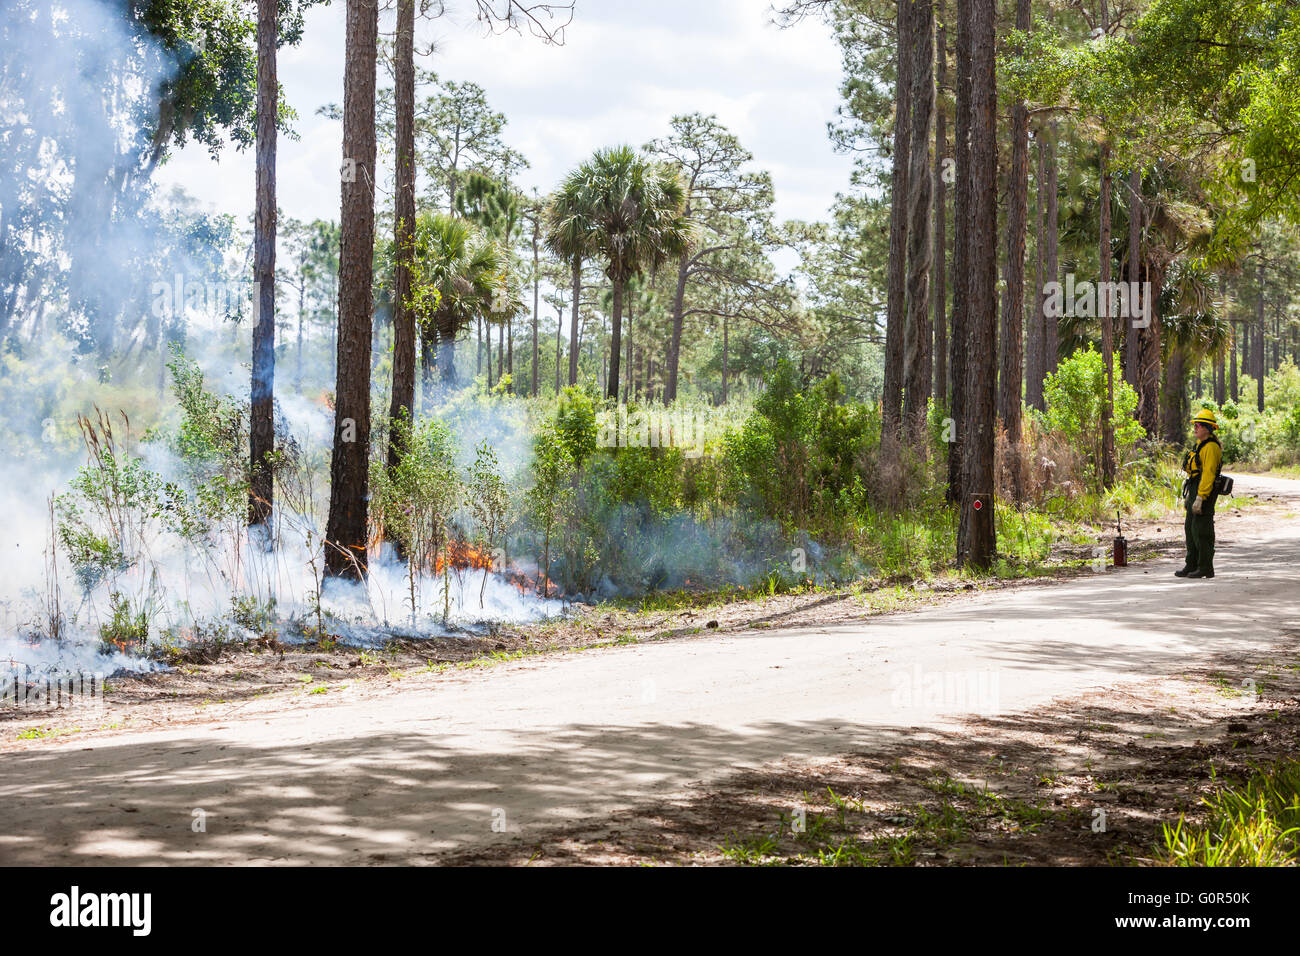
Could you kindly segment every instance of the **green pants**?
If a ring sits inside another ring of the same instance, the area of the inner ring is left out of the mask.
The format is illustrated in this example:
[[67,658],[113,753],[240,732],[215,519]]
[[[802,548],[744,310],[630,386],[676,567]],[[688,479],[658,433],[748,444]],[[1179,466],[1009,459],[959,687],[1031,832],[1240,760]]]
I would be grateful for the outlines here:
[[1213,563],[1215,544],[1214,518],[1212,513],[1195,514],[1188,508],[1185,524],[1186,546],[1187,550],[1186,565],[1188,569],[1209,572],[1214,570]]

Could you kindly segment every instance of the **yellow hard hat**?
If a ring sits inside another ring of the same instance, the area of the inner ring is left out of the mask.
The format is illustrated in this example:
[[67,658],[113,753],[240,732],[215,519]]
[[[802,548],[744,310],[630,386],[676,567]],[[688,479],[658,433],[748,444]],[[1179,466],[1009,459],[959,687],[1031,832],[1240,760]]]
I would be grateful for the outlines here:
[[1192,420],[1194,424],[1202,424],[1213,430],[1217,428],[1217,418],[1212,410],[1202,409]]

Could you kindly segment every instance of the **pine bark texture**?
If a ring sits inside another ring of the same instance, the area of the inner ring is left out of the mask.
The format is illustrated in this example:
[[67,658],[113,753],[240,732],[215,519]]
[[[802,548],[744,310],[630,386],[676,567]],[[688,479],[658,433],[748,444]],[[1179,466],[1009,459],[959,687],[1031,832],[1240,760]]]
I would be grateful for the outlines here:
[[896,31],[897,43],[895,109],[891,195],[890,237],[887,288],[886,343],[882,403],[882,434],[888,439],[897,435],[901,418],[904,332],[906,309],[907,206],[911,108],[910,103],[911,46],[907,39],[910,34],[911,0],[900,0],[897,6]]
[[[952,390],[950,413],[952,423],[949,446],[948,495],[950,501],[961,503],[965,497],[964,450],[967,440],[967,390],[966,380],[968,361],[969,266],[968,219],[971,200],[970,167],[971,52],[970,45],[970,4],[965,0],[957,2],[957,35],[955,45],[955,121],[954,152],[956,177],[954,201],[954,240],[952,258],[953,303],[950,336],[950,363]],[[966,523],[959,523],[958,558],[966,554]]]
[[1035,139],[1036,170],[1035,175],[1036,192],[1035,213],[1036,259],[1036,292],[1027,327],[1024,346],[1025,358],[1025,404],[1041,411],[1045,410],[1043,391],[1043,378],[1045,327],[1045,299],[1043,292],[1045,282],[1044,217],[1046,167],[1043,129],[1039,126]]
[[[410,307],[411,277],[414,253],[413,239],[416,210],[415,182],[414,29],[415,0],[399,0],[395,55],[395,259],[393,381],[389,415],[390,423],[405,419],[413,425],[415,392],[416,333],[414,314]],[[387,460],[390,470],[398,465],[403,450],[400,433],[390,425]]]
[[[999,364],[1000,368],[998,416],[1013,448],[1018,449],[1021,439],[1023,359],[1024,284],[1028,210],[1028,112],[1024,100],[1017,100],[1012,106],[1011,137],[1012,147],[1007,186],[1007,248]],[[1030,28],[1030,0],[1017,0],[1016,29],[1026,31]],[[1013,480],[1018,479],[1019,469],[1014,467],[1010,469]],[[1014,490],[1018,497],[1020,490],[1017,486]]]
[[367,512],[370,433],[370,391],[374,225],[375,133],[375,92],[378,13],[378,0],[348,0],[346,15],[346,61],[343,127],[344,172],[342,190],[336,401],[329,515],[326,532],[326,574],[359,579],[367,570]]
[[944,162],[947,146],[946,114],[940,102],[939,95],[947,83],[946,55],[947,39],[946,27],[943,21],[945,10],[941,3],[938,12],[938,21],[936,25],[936,95],[934,167],[934,287],[933,296],[934,318],[934,391],[938,405],[946,408],[949,400],[948,373],[947,284],[946,279],[947,238],[946,223],[947,187]]
[[276,122],[278,103],[276,56],[277,30],[277,0],[257,0],[257,43],[256,198],[254,250],[254,278],[257,297],[256,319],[253,330],[250,399],[250,475],[248,524],[257,525],[269,522],[273,508],[273,474],[269,458],[274,452],[275,286],[276,232]]
[[967,443],[963,454],[966,489],[962,504],[962,523],[968,526],[966,563],[984,570],[992,565],[997,547],[994,520],[995,476],[994,472],[998,303],[996,293],[997,263],[996,245],[988,240],[997,233],[997,106],[995,64],[995,0],[965,0],[969,8],[971,88],[970,119],[970,206],[966,223],[970,279],[967,339],[970,357],[967,373]]
[[926,412],[931,393],[932,371],[930,315],[930,274],[933,261],[931,226],[933,199],[929,157],[935,98],[933,61],[934,57],[934,12],[931,0],[907,0],[911,7],[908,16],[909,97],[911,112],[907,183],[906,323],[904,329],[904,418],[907,441],[922,452],[926,445]]

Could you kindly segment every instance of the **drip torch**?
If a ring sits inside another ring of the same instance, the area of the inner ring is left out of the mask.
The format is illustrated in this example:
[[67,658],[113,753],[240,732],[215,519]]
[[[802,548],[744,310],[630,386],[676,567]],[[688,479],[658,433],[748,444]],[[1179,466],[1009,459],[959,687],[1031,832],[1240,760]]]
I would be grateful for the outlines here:
[[1113,565],[1118,568],[1127,566],[1127,541],[1122,534],[1121,519],[1120,511],[1117,511],[1117,524],[1116,526],[1117,534],[1113,541]]

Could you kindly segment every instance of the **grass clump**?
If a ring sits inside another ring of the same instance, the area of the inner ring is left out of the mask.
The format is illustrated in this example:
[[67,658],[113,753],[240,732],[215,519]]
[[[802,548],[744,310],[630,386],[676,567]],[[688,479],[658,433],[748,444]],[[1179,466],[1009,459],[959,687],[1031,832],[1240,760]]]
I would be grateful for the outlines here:
[[1163,825],[1159,859],[1168,865],[1221,867],[1244,866],[1295,866],[1300,859],[1300,760],[1288,759],[1266,768],[1258,768],[1243,785],[1221,789],[1202,801],[1208,812],[1208,818],[1202,826],[1189,825],[1182,814],[1175,825]]

